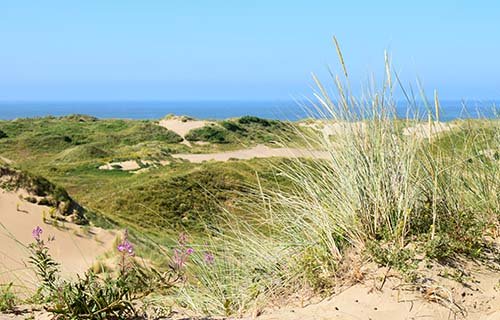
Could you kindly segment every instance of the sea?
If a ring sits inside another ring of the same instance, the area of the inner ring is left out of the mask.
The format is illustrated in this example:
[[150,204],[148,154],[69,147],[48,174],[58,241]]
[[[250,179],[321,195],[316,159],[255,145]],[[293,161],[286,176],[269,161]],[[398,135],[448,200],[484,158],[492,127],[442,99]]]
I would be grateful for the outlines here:
[[[304,118],[317,116],[308,105],[308,102],[279,100],[271,100],[267,101],[84,101],[0,101],[0,120],[10,120],[18,118],[26,118],[50,116],[62,116],[72,114],[84,114],[102,118],[139,119],[159,119],[169,114],[185,115],[201,119],[223,119],[250,115],[264,118],[295,121]],[[448,121],[469,118],[498,118],[500,101],[487,100],[477,101],[446,100],[440,102],[440,121]],[[405,102],[397,102],[397,113],[399,117],[405,117],[409,114],[413,116],[417,109],[422,119],[427,118],[424,114],[425,108],[423,103],[417,103],[416,107]]]

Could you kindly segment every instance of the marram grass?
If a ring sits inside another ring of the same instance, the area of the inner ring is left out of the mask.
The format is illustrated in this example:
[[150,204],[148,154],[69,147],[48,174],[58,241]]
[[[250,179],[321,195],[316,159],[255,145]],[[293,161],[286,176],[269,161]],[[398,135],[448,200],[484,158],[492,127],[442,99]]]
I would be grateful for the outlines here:
[[[179,301],[198,312],[209,314],[238,314],[267,303],[269,299],[290,294],[297,290],[307,288],[321,292],[338,285],[345,262],[354,251],[358,256],[376,260],[373,252],[395,252],[395,256],[405,256],[412,242],[431,259],[447,259],[455,255],[479,255],[488,248],[484,237],[498,232],[500,215],[499,124],[497,119],[474,121],[458,121],[448,125],[451,130],[438,133],[439,101],[436,93],[433,108],[428,108],[428,119],[421,128],[409,134],[402,128],[423,124],[417,116],[400,119],[396,117],[395,87],[392,81],[393,75],[386,57],[386,79],[380,91],[373,89],[361,99],[351,96],[348,83],[344,86],[337,76],[333,78],[336,87],[335,96],[315,77],[318,89],[309,106],[313,112],[323,114],[322,125],[336,127],[334,138],[318,132],[316,136],[304,136],[309,145],[319,146],[331,156],[326,160],[297,159],[282,163],[274,170],[291,181],[291,186],[266,190],[258,186],[246,192],[236,214],[225,208],[225,222],[207,231],[211,235],[203,245],[216,254],[214,262],[210,266],[194,259],[190,267],[194,279],[180,291]],[[344,60],[339,49],[344,75],[348,81]],[[416,106],[416,102],[409,100],[408,108]]]

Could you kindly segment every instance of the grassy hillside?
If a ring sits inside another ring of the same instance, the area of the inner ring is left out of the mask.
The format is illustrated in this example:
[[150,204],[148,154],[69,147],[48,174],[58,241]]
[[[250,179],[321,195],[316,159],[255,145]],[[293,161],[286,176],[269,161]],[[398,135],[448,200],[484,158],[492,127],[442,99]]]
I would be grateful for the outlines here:
[[[212,219],[220,203],[228,203],[245,185],[256,183],[255,172],[271,171],[268,160],[240,162],[230,162],[223,166],[213,163],[199,165],[172,159],[170,154],[180,152],[192,153],[242,148],[249,145],[270,142],[286,135],[292,138],[296,136],[290,124],[252,117],[221,121],[212,126],[223,133],[224,144],[208,139],[214,144],[188,147],[179,143],[184,140],[175,133],[157,125],[154,121],[112,120],[102,120],[81,114],[63,117],[49,117],[8,121],[0,121],[0,129],[7,134],[0,142],[0,154],[13,161],[15,167],[45,177],[63,187],[86,207],[118,223],[143,230],[157,231],[168,227],[171,231],[185,228],[192,230],[199,229],[204,222]],[[149,171],[138,174],[116,170],[98,170],[99,166],[109,162],[132,159],[162,161],[171,161],[169,165],[152,167]],[[189,136],[197,136],[207,128],[190,131]]]

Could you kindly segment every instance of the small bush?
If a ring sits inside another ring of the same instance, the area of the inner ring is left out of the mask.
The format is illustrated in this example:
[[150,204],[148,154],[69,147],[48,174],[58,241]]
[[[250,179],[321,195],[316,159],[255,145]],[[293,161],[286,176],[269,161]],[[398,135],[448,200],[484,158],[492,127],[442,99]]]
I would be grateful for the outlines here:
[[221,126],[225,128],[226,130],[234,132],[245,132],[246,130],[242,127],[236,123],[232,121],[228,120],[221,122]]
[[215,143],[229,143],[227,131],[226,129],[215,126],[204,126],[204,127],[196,129],[191,130],[185,137],[188,141],[201,141]]
[[270,126],[272,122],[269,120],[253,116],[244,116],[240,118],[239,117],[238,122],[241,124],[256,124],[267,127],[268,126]]
[[163,127],[154,124],[149,122],[144,122],[133,127],[127,132],[122,132],[116,135],[120,142],[127,145],[134,145],[146,141],[159,141],[167,143],[180,143],[184,139],[176,133]]
[[4,131],[0,130],[0,139],[5,138],[9,137],[8,136]]

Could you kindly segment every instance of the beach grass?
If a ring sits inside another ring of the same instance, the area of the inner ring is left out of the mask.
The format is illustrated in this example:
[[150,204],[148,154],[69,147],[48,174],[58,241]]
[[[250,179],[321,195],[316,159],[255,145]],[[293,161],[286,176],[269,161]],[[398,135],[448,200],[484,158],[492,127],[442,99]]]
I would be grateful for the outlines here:
[[[240,202],[224,209],[223,219],[214,227],[207,229],[207,237],[199,244],[202,250],[215,254],[215,262],[209,266],[200,259],[193,259],[191,268],[194,281],[182,289],[181,302],[202,314],[240,315],[302,290],[311,290],[317,294],[330,294],[345,282],[353,281],[353,270],[369,261],[396,269],[411,282],[419,279],[416,258],[447,264],[459,257],[478,260],[498,251],[491,239],[498,236],[500,225],[500,184],[499,155],[500,127],[498,119],[465,120],[444,124],[439,121],[439,103],[437,99],[425,118],[396,119],[395,84],[390,81],[393,75],[388,61],[386,80],[378,91],[374,90],[361,100],[351,95],[347,72],[339,49],[345,79],[333,78],[336,88],[334,97],[316,77],[317,89],[309,108],[323,115],[322,125],[341,126],[343,131],[333,139],[320,133],[313,137],[305,137],[329,152],[329,160],[311,160],[297,159],[276,165],[274,171],[290,183],[286,186],[269,189],[258,184],[246,191]],[[407,101],[410,109],[418,104],[414,101]],[[413,127],[417,130],[401,130],[405,127]]]

